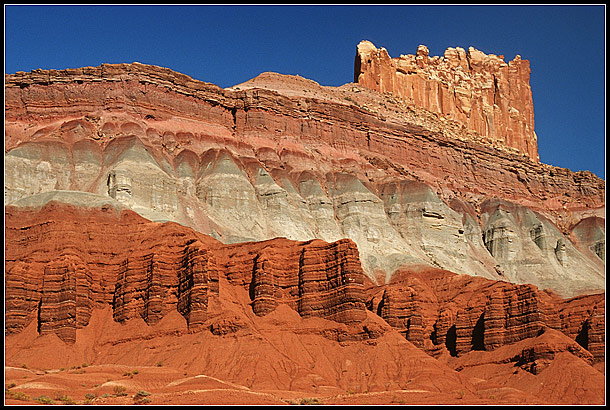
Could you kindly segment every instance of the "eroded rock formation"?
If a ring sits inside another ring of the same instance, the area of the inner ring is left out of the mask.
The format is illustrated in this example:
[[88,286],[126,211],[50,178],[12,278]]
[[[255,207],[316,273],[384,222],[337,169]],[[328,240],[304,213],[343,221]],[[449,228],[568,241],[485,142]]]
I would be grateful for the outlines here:
[[87,355],[100,363],[158,362],[159,358],[236,383],[265,390],[333,391],[384,394],[398,391],[438,396],[467,391],[475,403],[488,403],[497,393],[505,403],[598,403],[604,399],[603,374],[605,336],[605,182],[589,172],[574,172],[538,162],[527,61],[518,58],[506,65],[500,58],[473,50],[449,49],[442,58],[430,58],[424,46],[414,55],[392,59],[369,43],[359,44],[355,83],[326,88],[301,77],[267,73],[225,90],[164,68],[133,63],[5,75],[5,328],[9,361],[14,365],[50,345],[64,356],[42,354],[53,366],[82,361]]
[[[261,242],[227,245],[175,223],[155,223],[109,204],[87,208],[52,201],[41,208],[6,207],[6,328],[8,361],[40,365],[41,357],[52,366],[86,362],[138,364],[178,363],[233,383],[248,383],[255,388],[322,392],[330,388],[365,395],[405,389],[436,392],[434,396],[468,388],[484,403],[504,390],[502,401],[553,403],[598,403],[604,395],[598,391],[602,374],[592,366],[603,365],[605,345],[604,294],[565,299],[528,285],[517,285],[438,270],[402,271],[380,288],[367,280],[359,264],[357,248],[350,239],[329,243],[318,240],[298,242],[282,238]],[[544,393],[539,399],[530,396],[533,376],[545,380],[562,369],[582,380],[561,394]],[[481,383],[484,372],[491,368],[505,379]],[[48,344],[58,355],[41,354]],[[251,364],[232,369],[235,360]],[[26,348],[33,361],[23,358],[22,350]],[[461,377],[475,371],[472,381]]]
[[[603,362],[605,358],[600,346],[604,345],[605,321],[602,313],[605,309],[605,295],[602,293],[561,300],[555,293],[542,291],[531,285],[517,285],[505,282],[472,277],[439,270],[421,270],[400,273],[394,276],[389,284],[374,289],[367,303],[368,308],[383,318],[410,341],[435,356],[448,352],[453,356],[460,356],[474,350],[484,350],[489,351],[527,339],[535,338],[549,329],[559,330],[587,351],[581,351],[574,343],[569,347],[591,363]],[[539,352],[532,351],[527,363],[535,361]]]
[[[570,230],[586,218],[604,218],[605,183],[588,172],[577,173],[535,162],[490,144],[476,132],[462,128],[459,123],[353,84],[335,88],[320,86],[308,79],[268,74],[226,90],[166,69],[134,63],[53,71],[36,71],[6,76],[5,135],[5,203],[18,205],[39,204],[56,195],[77,202],[66,190],[96,194],[78,204],[110,198],[151,220],[175,221],[227,243],[266,240],[279,237],[302,241],[321,239],[330,243],[348,237],[357,244],[364,271],[373,282],[384,283],[401,266],[425,264],[463,273],[549,287],[566,296],[603,289],[604,226],[591,244],[575,247],[578,235]],[[486,199],[500,197],[511,207],[524,206],[534,213],[553,240],[536,249],[531,246],[542,238],[530,233],[535,227],[487,214]],[[533,257],[537,268],[524,274],[521,265]],[[516,239],[510,247],[505,245],[512,234]]]
[[488,55],[470,46],[466,52],[462,47],[448,48],[441,57],[430,57],[428,48],[423,45],[418,46],[416,54],[391,58],[385,48],[377,49],[370,41],[362,41],[357,47],[354,82],[380,92],[390,92],[418,106],[455,120],[500,146],[511,148],[535,161],[539,161],[537,139],[534,129],[534,110],[531,89],[529,84],[530,72],[529,62],[518,55],[508,64],[504,62],[504,56]]
[[80,208],[51,201],[42,209],[32,210],[9,207],[6,212],[6,331],[10,334],[21,331],[35,313],[39,334],[56,333],[63,341],[74,342],[77,329],[87,326],[93,309],[111,305],[115,322],[122,322],[141,317],[148,325],[156,324],[171,311],[176,310],[185,318],[191,331],[200,330],[206,325],[211,313],[217,314],[211,306],[220,293],[219,276],[226,277],[231,284],[248,290],[254,314],[262,316],[274,311],[278,304],[286,304],[305,317],[321,317],[343,323],[358,323],[365,319],[363,284],[365,277],[359,262],[358,250],[353,242],[346,239],[330,244],[319,240],[297,242],[279,238],[269,241],[235,245],[227,245],[174,223],[152,223],[127,210],[121,212],[107,205],[104,211]]

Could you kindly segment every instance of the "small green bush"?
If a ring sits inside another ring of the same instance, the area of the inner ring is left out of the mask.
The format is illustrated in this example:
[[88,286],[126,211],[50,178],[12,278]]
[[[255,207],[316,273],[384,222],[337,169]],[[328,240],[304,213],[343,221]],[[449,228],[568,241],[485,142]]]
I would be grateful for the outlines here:
[[141,404],[150,403],[151,401],[149,397],[152,393],[145,391],[141,391],[137,392],[133,399],[135,404]]
[[114,396],[118,397],[121,396],[127,396],[126,389],[124,386],[115,385],[113,388],[114,394]]
[[12,391],[5,389],[5,397],[17,400],[26,401],[27,401],[31,400],[30,396],[20,391]]
[[35,401],[40,403],[43,404],[55,404],[55,401],[52,399],[46,396],[39,396],[34,399]]
[[64,403],[64,404],[73,405],[77,403],[72,399],[72,398],[67,395],[64,394],[64,395],[57,397],[56,398],[57,401],[60,401]]

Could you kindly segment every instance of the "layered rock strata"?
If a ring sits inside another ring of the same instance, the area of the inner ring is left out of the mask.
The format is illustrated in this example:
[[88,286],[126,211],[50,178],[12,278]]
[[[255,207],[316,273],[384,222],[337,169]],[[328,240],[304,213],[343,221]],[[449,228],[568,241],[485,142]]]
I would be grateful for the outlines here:
[[[207,374],[244,384],[246,379],[260,388],[315,389],[319,385],[386,393],[389,388],[431,389],[447,372],[478,391],[481,399],[491,398],[496,381],[481,381],[487,370],[503,375],[502,388],[510,392],[528,391],[533,376],[542,383],[555,372],[568,371],[588,386],[576,399],[548,393],[544,402],[579,403],[600,398],[589,391],[597,389],[601,373],[591,366],[604,362],[604,294],[563,299],[529,285],[517,285],[438,270],[402,271],[380,288],[368,281],[359,265],[357,247],[348,239],[329,244],[320,240],[297,242],[282,238],[262,242],[226,245],[178,224],[149,222],[110,199],[99,207],[77,207],[54,200],[39,208],[6,207],[6,329],[10,360],[31,364],[18,351],[28,346],[40,366],[40,354],[49,345],[71,357],[71,362],[139,364],[165,362],[191,366],[195,374]],[[245,374],[226,368],[252,357],[257,364]],[[253,379],[252,373],[269,375],[279,371],[278,379]],[[64,360],[44,359],[56,366]],[[293,356],[306,362],[291,362]],[[472,371],[478,376],[469,382]]]
[[107,204],[102,210],[80,208],[54,201],[37,210],[6,207],[6,255],[5,264],[6,306],[5,329],[8,334],[18,333],[35,317],[40,335],[54,333],[67,342],[75,342],[76,330],[87,326],[93,309],[112,305],[113,319],[120,323],[139,317],[150,325],[156,324],[171,311],[177,310],[185,319],[191,332],[210,327],[209,318],[220,314],[214,306],[222,295],[218,280],[225,276],[232,285],[239,286],[249,291],[253,313],[263,316],[275,310],[278,304],[286,304],[305,317],[321,317],[343,323],[356,323],[365,320],[363,284],[364,276],[354,243],[350,239],[328,244],[320,240],[301,242],[279,239],[261,243],[227,245],[174,223],[152,223],[127,210],[121,211]]
[[355,63],[354,82],[380,92],[390,92],[416,105],[456,121],[475,131],[489,140],[528,156],[531,160],[539,161],[537,139],[534,129],[534,118],[532,94],[529,83],[530,73],[529,61],[517,56],[507,64],[502,56],[488,55],[470,46],[466,52],[462,47],[448,48],[441,57],[429,55],[429,49],[423,45],[418,46],[416,54],[391,58],[385,48],[377,49],[370,41],[362,41],[357,47]]
[[[435,357],[445,351],[454,356],[461,356],[473,350],[489,351],[527,339],[535,338],[550,328],[560,331],[590,353],[579,353],[591,363],[604,362],[605,338],[605,304],[604,293],[563,299],[551,292],[544,292],[531,285],[517,285],[438,270],[401,271],[388,284],[378,287],[365,280],[354,243],[348,239],[328,244],[320,240],[297,242],[281,238],[263,242],[227,245],[174,223],[151,223],[128,210],[121,211],[110,204],[101,209],[85,209],[53,201],[39,209],[6,208],[6,333],[19,333],[33,318],[41,335],[55,333],[64,341],[74,343],[77,330],[87,326],[93,310],[111,306],[113,319],[120,323],[139,317],[150,325],[156,324],[171,311],[176,310],[184,317],[191,332],[206,329],[222,333],[219,320],[209,321],[222,313],[217,307],[222,291],[219,285],[222,278],[247,292],[254,315],[265,316],[282,304],[291,308],[303,317],[320,317],[342,323],[360,323],[366,319],[366,308],[376,313],[411,342]],[[525,353],[530,364],[549,353],[543,350]]]
[[342,322],[359,322],[365,319],[364,295],[363,288],[364,276],[359,261],[358,251],[351,240],[341,240],[330,244],[317,239],[299,244],[283,238],[270,241],[232,245],[225,248],[226,256],[220,264],[230,283],[248,288],[252,302],[252,308],[255,314],[264,315],[273,311],[280,303],[285,304],[297,311],[302,317],[319,316]]
[[[266,391],[328,391],[328,387],[350,392],[432,394],[435,403],[439,392],[477,394],[477,402],[487,402],[499,391],[506,402],[593,403],[601,402],[605,340],[605,182],[590,173],[570,171],[537,162],[526,62],[516,60],[507,65],[494,56],[482,56],[476,50],[449,52],[444,60],[429,58],[422,47],[408,71],[394,77],[410,79],[413,94],[382,93],[360,83],[328,88],[299,77],[269,73],[225,90],[164,68],[133,63],[5,75],[5,328],[10,362],[56,366],[86,362],[133,364],[171,362],[175,368],[192,370],[196,380],[217,378]],[[570,383],[552,378],[569,374]],[[49,358],[49,348],[61,353]]]
[[[603,352],[605,328],[605,295],[601,293],[561,300],[555,293],[540,290],[531,285],[517,285],[501,281],[493,281],[482,278],[476,278],[440,270],[420,270],[400,273],[393,277],[389,284],[371,291],[367,304],[368,308],[382,317],[410,341],[435,356],[447,351],[451,356],[461,356],[471,351],[481,350],[489,351],[527,339],[535,338],[549,329],[560,330],[588,352],[579,354],[592,363],[604,362],[605,358]],[[539,352],[523,353],[533,355],[523,362],[531,363],[545,354],[543,349]]]
[[[604,264],[599,254],[571,244],[578,239],[569,230],[586,218],[604,218],[604,182],[590,173],[579,173],[534,162],[471,137],[451,121],[353,85],[336,88],[320,86],[308,80],[269,74],[227,90],[166,69],[136,63],[54,71],[36,71],[6,76],[5,133],[5,203],[19,205],[38,204],[48,196],[62,195],[77,202],[71,191],[94,193],[83,202],[112,198],[150,220],[179,222],[227,243],[267,240],[279,236],[298,241],[351,239],[357,244],[365,274],[375,282],[384,283],[400,267],[423,264],[475,275],[549,287],[567,296],[604,289]],[[520,239],[509,250],[499,218],[485,216],[484,200],[497,196],[513,206],[524,206],[549,223],[543,226],[555,242],[534,248],[537,238],[529,225],[503,220]],[[536,269],[521,269],[534,255]],[[601,250],[605,243],[600,237],[590,247]]]

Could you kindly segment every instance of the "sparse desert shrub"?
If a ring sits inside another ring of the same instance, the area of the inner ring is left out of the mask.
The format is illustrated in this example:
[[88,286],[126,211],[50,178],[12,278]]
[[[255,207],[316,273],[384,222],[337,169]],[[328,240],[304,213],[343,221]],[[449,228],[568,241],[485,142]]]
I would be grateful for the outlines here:
[[49,397],[42,395],[44,396],[39,396],[34,399],[35,401],[40,403],[43,404],[55,404],[55,401]]
[[155,365],[158,367],[162,367],[163,366],[163,362],[161,361],[160,361]]
[[118,385],[113,386],[114,396],[118,397],[123,396],[127,396],[126,389],[126,387]]
[[64,404],[71,405],[77,404],[76,403],[72,398],[65,394],[64,395],[56,397],[55,400],[60,401]]
[[86,394],[85,395],[85,399],[84,404],[93,404],[94,400],[98,397],[94,394],[92,393],[88,393]]
[[137,392],[133,399],[135,404],[141,404],[150,403],[151,401],[149,397],[152,393],[145,391],[141,391]]
[[302,398],[300,402],[301,405],[316,405],[321,404],[317,398]]
[[31,399],[30,396],[20,391],[11,391],[7,389],[5,389],[5,397],[17,400],[25,401],[29,401]]

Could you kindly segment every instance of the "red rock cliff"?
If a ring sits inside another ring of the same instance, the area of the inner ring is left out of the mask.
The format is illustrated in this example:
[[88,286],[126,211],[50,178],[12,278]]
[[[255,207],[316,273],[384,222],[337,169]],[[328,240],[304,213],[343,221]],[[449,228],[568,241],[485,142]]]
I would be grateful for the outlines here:
[[[537,287],[526,284],[521,285],[456,274],[438,269],[418,272],[402,272],[394,277],[390,283],[376,290],[375,294],[368,300],[367,305],[414,344],[432,355],[437,355],[446,348],[452,356],[459,356],[474,350],[495,350],[502,346],[513,344],[519,341],[536,337],[550,328],[562,332],[589,352],[581,355],[591,362],[604,362],[605,330],[605,293],[562,299],[549,291],[541,291]],[[534,357],[541,352],[532,352]],[[530,357],[528,363],[536,361]]]
[[[604,181],[587,171],[577,172],[532,161],[523,161],[523,155],[498,149],[501,145],[478,140],[472,131],[455,128],[456,121],[429,117],[430,112],[408,111],[408,106],[392,99],[381,101],[379,95],[349,86],[339,88],[325,87],[303,80],[289,92],[277,85],[296,80],[292,77],[269,74],[257,78],[249,88],[243,85],[226,90],[165,68],[134,63],[61,70],[37,70],[5,76],[5,153],[25,143],[59,143],[70,146],[88,139],[88,149],[98,150],[120,136],[135,135],[163,155],[190,150],[200,155],[211,147],[221,145],[238,157],[257,155],[266,166],[289,168],[295,173],[329,167],[358,175],[362,179],[381,179],[388,175],[417,179],[433,187],[448,201],[457,196],[471,202],[480,200],[482,196],[495,196],[559,214],[553,218],[555,223],[576,224],[580,219],[568,214],[575,209],[602,207],[605,203]],[[65,184],[58,183],[58,189],[83,189]],[[269,155],[269,148],[277,152]],[[42,147],[42,156],[48,149]]]
[[358,45],[355,66],[354,82],[380,92],[390,92],[405,99],[409,102],[457,121],[490,140],[525,154],[534,161],[539,161],[536,136],[534,129],[533,101],[529,82],[530,72],[529,61],[517,56],[506,65],[502,56],[487,55],[471,47],[466,51],[459,47],[447,49],[442,57],[431,57],[426,46],[420,45],[415,55],[403,55],[392,59],[384,48],[378,49],[369,41],[363,41]]
[[149,325],[157,323],[172,310],[176,310],[185,318],[191,332],[208,326],[212,300],[223,296],[219,286],[219,277],[226,277],[232,285],[249,289],[254,314],[263,316],[275,310],[278,304],[286,304],[305,317],[322,317],[342,323],[357,323],[365,319],[363,283],[365,279],[355,244],[347,239],[332,243],[317,240],[300,242],[280,238],[268,241],[225,246],[209,237],[174,223],[152,223],[130,211],[117,212],[109,207],[99,210],[84,209],[51,201],[41,209],[6,208],[6,256],[5,260],[6,308],[6,334],[19,333],[37,313],[38,334],[56,333],[65,342],[75,342],[76,330],[87,326],[93,309],[111,305],[114,320],[120,322],[140,317]]

